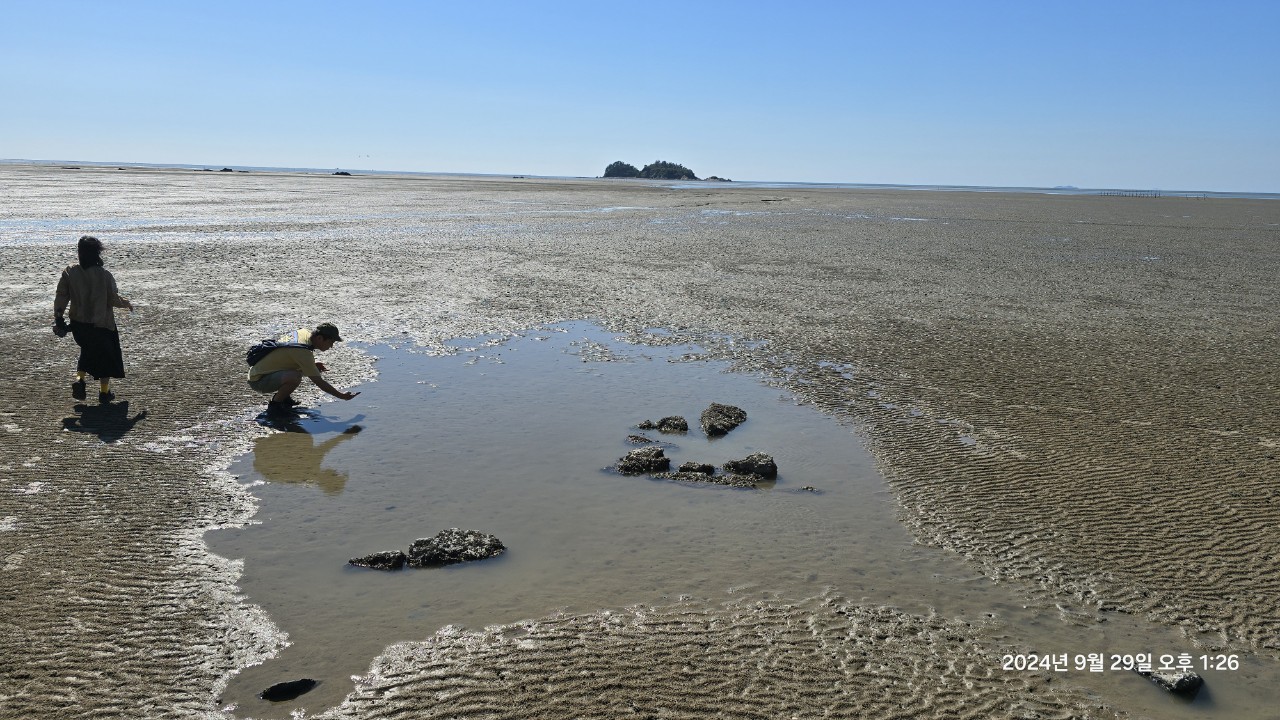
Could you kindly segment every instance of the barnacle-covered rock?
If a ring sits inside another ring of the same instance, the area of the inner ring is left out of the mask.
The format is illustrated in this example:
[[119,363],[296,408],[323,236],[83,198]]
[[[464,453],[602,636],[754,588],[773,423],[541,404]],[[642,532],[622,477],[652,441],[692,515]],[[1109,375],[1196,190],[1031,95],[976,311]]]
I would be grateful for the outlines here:
[[766,479],[774,479],[777,475],[777,467],[772,456],[764,453],[754,453],[743,459],[726,461],[723,465],[725,472],[753,475]]
[[664,450],[660,447],[649,446],[629,451],[626,456],[620,458],[617,464],[618,472],[629,475],[637,475],[668,470],[670,466],[670,459],[665,456]]
[[415,540],[410,547],[406,563],[411,567],[435,567],[458,563],[485,559],[499,555],[506,549],[503,543],[493,535],[471,530],[463,531],[457,528],[449,528],[432,537]]
[[734,406],[721,404],[713,402],[700,416],[701,427],[706,435],[712,437],[725,435],[747,419],[747,413],[740,408]]

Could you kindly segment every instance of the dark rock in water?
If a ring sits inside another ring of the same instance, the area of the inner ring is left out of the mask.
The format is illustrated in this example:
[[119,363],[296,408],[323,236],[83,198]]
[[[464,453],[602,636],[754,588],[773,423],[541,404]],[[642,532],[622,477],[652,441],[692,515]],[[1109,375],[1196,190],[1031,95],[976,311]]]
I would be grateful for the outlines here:
[[694,473],[700,473],[706,475],[713,475],[715,472],[715,468],[713,465],[689,461],[682,464],[678,470],[683,473],[687,472]]
[[1189,700],[1194,698],[1204,683],[1203,678],[1191,670],[1145,671],[1135,668],[1134,671],[1155,683],[1171,693]]
[[754,453],[743,459],[739,460],[731,460],[723,464],[723,468],[728,472],[758,476],[765,479],[774,479],[777,475],[777,467],[772,457],[764,453]]
[[621,474],[635,475],[669,470],[671,460],[665,456],[664,450],[660,447],[646,447],[630,451],[618,461],[617,469]]
[[651,444],[657,441],[642,435],[627,435],[626,441],[631,444],[640,445]]
[[677,416],[670,416],[662,418],[656,422],[647,419],[636,426],[640,429],[655,429],[665,433],[684,433],[688,432],[688,423],[683,417]]
[[381,570],[398,570],[404,567],[406,560],[405,552],[398,551],[385,551],[371,554],[366,556],[349,559],[349,564]]
[[707,409],[702,412],[700,419],[701,427],[706,434],[711,437],[724,435],[735,428],[747,419],[747,413],[741,409],[734,406],[712,403]]
[[660,419],[657,423],[656,427],[660,432],[669,433],[688,433],[688,424],[684,417],[678,416],[669,416]]
[[676,472],[662,472],[653,474],[654,478],[683,482],[721,485],[733,487],[754,489],[758,487],[757,483],[761,480],[759,476],[735,474],[716,476],[705,474],[700,472],[682,471]]
[[234,172],[233,168],[225,167],[220,170],[220,172]]
[[462,531],[457,528],[449,528],[432,537],[415,540],[410,547],[407,562],[410,567],[435,567],[484,559],[500,555],[506,547],[495,536],[472,530]]
[[320,683],[312,679],[300,679],[292,681],[279,683],[271,686],[258,695],[261,699],[275,702],[280,702],[294,699],[316,687]]
[[759,484],[764,478],[758,475],[750,474],[729,473],[713,477],[708,481],[735,487],[743,487],[758,488]]
[[333,173],[333,175],[338,176],[349,176],[353,175],[349,172],[345,171],[337,171]]

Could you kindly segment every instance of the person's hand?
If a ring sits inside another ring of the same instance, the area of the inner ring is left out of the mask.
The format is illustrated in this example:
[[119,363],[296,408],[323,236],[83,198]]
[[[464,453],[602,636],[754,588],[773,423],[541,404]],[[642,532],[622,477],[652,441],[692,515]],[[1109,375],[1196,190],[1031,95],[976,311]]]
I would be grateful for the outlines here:
[[322,372],[327,372],[327,368],[324,363],[320,362],[316,362],[316,367]]
[[352,393],[350,392],[346,392],[337,396],[344,400],[350,400],[359,395],[359,392]]

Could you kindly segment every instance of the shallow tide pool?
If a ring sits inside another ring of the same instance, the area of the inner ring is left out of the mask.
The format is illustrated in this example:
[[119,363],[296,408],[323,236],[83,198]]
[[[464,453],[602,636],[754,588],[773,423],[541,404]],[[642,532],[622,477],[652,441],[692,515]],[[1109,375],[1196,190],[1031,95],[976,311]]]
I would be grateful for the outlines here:
[[[1136,651],[1140,643],[1181,651],[1172,631],[1146,629],[1128,617],[1088,628],[1063,621],[1053,606],[1036,605],[944,552],[916,545],[895,518],[897,506],[853,429],[686,345],[632,344],[588,323],[564,323],[505,338],[462,340],[449,353],[371,346],[380,376],[350,402],[328,402],[256,442],[253,453],[231,468],[261,501],[251,526],[208,533],[212,552],[245,561],[240,588],[288,634],[290,645],[276,657],[234,676],[221,700],[243,717],[286,717],[294,708],[315,712],[340,702],[386,645],[427,638],[446,625],[478,628],[563,612],[582,612],[691,598],[718,602],[731,597],[809,597],[832,590],[857,602],[891,605],[909,612],[1008,622],[1008,642],[1041,652]],[[640,433],[662,444],[674,467],[688,460],[718,465],[760,451],[774,456],[780,476],[754,490],[625,476],[608,469],[635,446],[627,437]],[[347,559],[383,550],[407,550],[411,541],[454,527],[495,534],[508,548],[498,558],[442,568],[386,572],[351,566]],[[1131,672],[1076,679],[1134,710],[1173,716],[1210,709],[1177,703]],[[722,438],[708,438],[697,425],[700,413],[713,401],[739,406],[749,420]],[[271,684],[306,677],[321,681],[319,687],[289,703],[269,703],[255,696]],[[689,420],[687,435],[637,430],[637,423],[673,415]],[[1216,686],[1254,682],[1239,672]]]

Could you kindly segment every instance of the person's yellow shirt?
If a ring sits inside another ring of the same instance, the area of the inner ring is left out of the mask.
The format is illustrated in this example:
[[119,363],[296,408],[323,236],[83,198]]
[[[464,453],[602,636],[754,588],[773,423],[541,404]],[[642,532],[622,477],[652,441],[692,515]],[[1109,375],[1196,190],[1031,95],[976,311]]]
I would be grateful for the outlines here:
[[[287,347],[273,350],[249,369],[248,380],[253,381],[273,372],[284,370],[299,370],[303,376],[311,378],[319,377],[323,375],[316,365],[314,351],[309,348],[297,348]],[[300,329],[277,338],[279,342],[310,345],[312,330]]]

